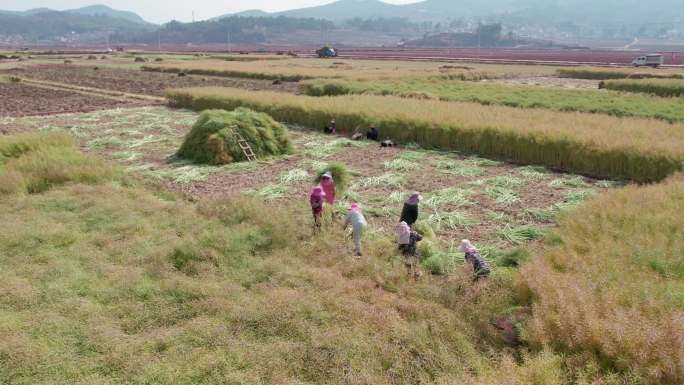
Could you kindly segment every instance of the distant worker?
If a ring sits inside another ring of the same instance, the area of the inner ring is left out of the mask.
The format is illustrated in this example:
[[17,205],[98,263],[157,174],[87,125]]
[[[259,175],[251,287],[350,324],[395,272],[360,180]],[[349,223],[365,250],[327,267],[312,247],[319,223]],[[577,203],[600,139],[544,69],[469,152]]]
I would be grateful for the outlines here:
[[369,140],[378,141],[379,139],[379,130],[374,126],[376,125],[371,125],[367,132],[366,137]]
[[364,230],[367,225],[367,222],[361,211],[361,206],[357,203],[353,203],[348,210],[346,220],[344,226],[345,231],[351,224],[352,230],[352,236],[354,243],[355,250],[355,254],[358,258],[362,256],[361,245],[361,240]]
[[477,249],[473,246],[469,240],[462,240],[462,241],[459,247],[459,251],[465,253],[465,261],[471,264],[473,268],[474,275],[476,280],[483,277],[487,277],[490,273],[491,269],[489,265],[486,260],[482,257]]
[[336,195],[335,192],[336,192],[335,183],[333,179],[332,173],[328,171],[323,174],[321,178],[320,185],[324,193],[324,197],[325,201],[331,208],[333,212],[333,217],[335,216],[334,211],[334,207]]
[[328,125],[324,128],[324,133],[329,134],[336,134],[336,122],[333,118]]
[[400,222],[405,222],[411,227],[414,225],[418,218],[419,212],[419,204],[423,197],[417,192],[413,192],[410,196],[406,202],[404,203],[403,208],[401,213]]
[[423,239],[421,235],[411,229],[407,223],[402,221],[397,228],[398,244],[398,248],[404,258],[404,262],[408,275],[416,279],[422,275],[419,265],[420,260],[417,248],[417,243]]
[[321,228],[322,224],[322,218],[323,208],[325,200],[325,194],[323,190],[320,186],[315,186],[312,190],[309,197],[313,215],[314,221],[314,231],[319,232]]

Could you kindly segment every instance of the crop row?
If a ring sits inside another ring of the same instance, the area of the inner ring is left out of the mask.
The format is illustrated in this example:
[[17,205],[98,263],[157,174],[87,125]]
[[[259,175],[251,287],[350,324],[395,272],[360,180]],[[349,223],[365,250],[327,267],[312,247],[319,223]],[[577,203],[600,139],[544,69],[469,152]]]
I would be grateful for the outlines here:
[[321,98],[269,92],[256,92],[227,88],[197,88],[170,91],[167,95],[172,106],[200,110],[215,108],[232,109],[242,106],[270,114],[278,121],[310,127],[321,127],[334,117],[340,127],[349,131],[362,129],[374,123],[380,130],[383,137],[402,143],[417,143],[423,146],[464,152],[503,159],[518,163],[543,165],[555,169],[605,178],[623,178],[642,182],[657,181],[682,168],[684,156],[684,125],[674,125],[650,120],[620,119],[606,116],[487,106],[474,104],[363,95],[353,95],[330,98]]
[[323,79],[307,80],[301,84],[302,91],[309,96],[334,96],[354,94],[392,95],[406,98],[427,99],[461,102],[471,102],[487,105],[498,105],[525,108],[540,108],[558,111],[572,111],[604,114],[622,117],[654,118],[671,122],[684,122],[684,110],[680,101],[640,95],[634,95],[596,90],[576,90],[554,89],[542,87],[518,87],[490,84],[475,84],[471,82],[452,81],[439,77],[396,80],[385,80],[365,81],[338,79]]
[[576,68],[566,68],[557,70],[556,75],[564,78],[587,79],[597,80],[620,79],[635,79],[658,78],[684,79],[684,73],[680,70],[647,69],[635,68],[610,68],[588,67],[578,67]]
[[[677,97],[684,96],[684,80],[678,79],[655,79],[625,80],[615,80],[605,81],[601,83],[601,87],[607,89],[628,92],[643,93],[655,95],[663,97]],[[676,100],[672,101],[680,108],[676,111],[684,111],[684,105],[681,100]]]

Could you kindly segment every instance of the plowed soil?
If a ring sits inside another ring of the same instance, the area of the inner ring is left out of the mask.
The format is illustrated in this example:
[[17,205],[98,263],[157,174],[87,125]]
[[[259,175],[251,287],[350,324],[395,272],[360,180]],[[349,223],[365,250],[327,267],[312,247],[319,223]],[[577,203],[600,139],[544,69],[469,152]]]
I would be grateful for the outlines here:
[[267,90],[289,92],[297,92],[299,88],[297,83],[287,82],[276,84],[269,80],[247,79],[189,75],[183,76],[167,73],[145,72],[138,70],[131,70],[99,67],[96,71],[94,66],[86,66],[55,64],[48,64],[12,69],[4,72],[11,75],[25,78],[73,85],[135,94],[159,96],[163,96],[166,89],[205,86],[233,87],[254,90]]
[[0,117],[13,117],[57,114],[71,112],[85,112],[122,107],[137,106],[141,103],[87,95],[69,91],[49,89],[31,86],[19,83],[0,83],[0,92],[2,96],[0,104]]

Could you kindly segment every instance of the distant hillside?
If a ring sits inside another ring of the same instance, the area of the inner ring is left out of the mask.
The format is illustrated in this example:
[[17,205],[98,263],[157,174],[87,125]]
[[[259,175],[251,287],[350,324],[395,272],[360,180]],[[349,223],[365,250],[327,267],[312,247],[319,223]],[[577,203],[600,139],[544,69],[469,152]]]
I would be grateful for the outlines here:
[[130,21],[136,23],[145,24],[149,23],[137,14],[133,12],[116,10],[104,5],[94,5],[66,11],[69,12],[85,15],[98,16],[107,16],[112,18],[116,18]]
[[142,24],[150,24],[140,16],[133,12],[116,10],[104,5],[93,5],[80,8],[62,11],[59,11],[48,8],[36,8],[23,11],[6,11],[0,10],[0,15],[9,14],[19,16],[30,16],[47,13],[62,12],[88,16],[105,16],[111,18],[124,20],[135,23]]
[[95,15],[85,14],[69,11],[54,11],[41,9],[17,13],[0,12],[0,43],[19,44],[36,41],[65,43],[72,42],[104,41],[106,35],[119,32],[131,33],[135,31],[141,32],[154,29],[155,25],[131,21],[124,18],[112,17],[97,13]]
[[437,22],[461,19],[486,19],[505,22],[509,18],[517,22],[535,24],[547,24],[565,22],[580,24],[592,24],[596,26],[620,24],[644,24],[679,21],[681,27],[681,22],[684,17],[684,7],[681,0],[654,0],[650,1],[636,0],[427,0],[417,3],[402,5],[393,5],[377,0],[340,0],[331,4],[273,13],[253,10],[248,12],[249,16],[282,15],[291,17],[320,18],[331,20],[336,22],[354,18],[407,18],[414,22],[427,20]]

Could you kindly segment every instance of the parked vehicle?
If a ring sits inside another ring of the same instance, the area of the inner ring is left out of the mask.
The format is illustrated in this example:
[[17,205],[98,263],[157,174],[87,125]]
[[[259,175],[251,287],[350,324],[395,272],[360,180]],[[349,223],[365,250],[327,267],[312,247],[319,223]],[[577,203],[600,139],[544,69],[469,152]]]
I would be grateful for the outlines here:
[[656,68],[664,64],[664,58],[662,54],[649,54],[644,56],[640,56],[636,58],[631,62],[634,67],[649,66],[655,68]]
[[337,52],[334,48],[327,46],[326,46],[316,51],[316,52],[319,58],[332,58],[337,57]]

